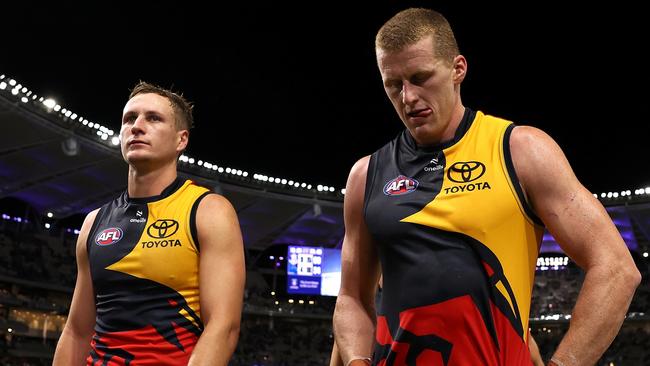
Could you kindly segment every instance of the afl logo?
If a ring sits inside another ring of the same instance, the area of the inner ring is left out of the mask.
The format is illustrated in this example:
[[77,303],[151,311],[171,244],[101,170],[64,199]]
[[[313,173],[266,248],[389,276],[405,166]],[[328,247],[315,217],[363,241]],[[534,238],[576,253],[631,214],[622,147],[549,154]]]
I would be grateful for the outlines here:
[[447,173],[447,177],[452,181],[458,183],[468,183],[474,181],[478,179],[485,173],[486,169],[484,164],[480,162],[474,161],[470,161],[468,162],[456,162],[448,169]]
[[383,190],[384,194],[391,196],[398,195],[402,195],[410,193],[416,190],[419,184],[418,180],[401,175],[386,183]]
[[100,246],[106,246],[111,245],[119,241],[123,236],[123,231],[119,228],[108,228],[99,233],[96,238],[96,244]]
[[159,219],[153,223],[147,228],[147,232],[150,237],[154,238],[163,239],[171,236],[176,233],[179,227],[178,222],[172,219]]

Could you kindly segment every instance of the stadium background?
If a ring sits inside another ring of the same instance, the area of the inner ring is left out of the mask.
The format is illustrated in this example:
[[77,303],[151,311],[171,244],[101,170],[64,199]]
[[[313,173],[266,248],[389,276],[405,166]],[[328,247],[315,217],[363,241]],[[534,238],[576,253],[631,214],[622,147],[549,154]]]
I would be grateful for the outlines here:
[[[650,365],[650,288],[648,280],[650,225],[650,178],[646,163],[648,147],[643,107],[647,104],[644,93],[629,93],[648,77],[648,68],[638,67],[632,55],[647,44],[645,11],[625,2],[569,8],[565,3],[510,4],[415,1],[374,1],[372,7],[344,2],[329,1],[294,4],[239,2],[205,10],[189,3],[130,4],[127,9],[110,3],[51,3],[11,2],[2,5],[0,59],[0,365],[48,365],[66,316],[75,275],[74,242],[84,214],[125,189],[126,167],[112,141],[116,133],[106,121],[117,121],[129,87],[140,79],[178,88],[196,104],[197,127],[192,133],[190,148],[179,164],[180,174],[215,188],[235,205],[244,233],[247,267],[246,297],[240,341],[231,365],[325,365],[331,348],[331,316],[335,298],[286,294],[286,255],[288,243],[339,248],[343,234],[341,189],[349,168],[356,159],[375,150],[401,128],[381,89],[372,49],[374,31],[395,11],[408,5],[434,6],[448,16],[471,67],[462,88],[465,105],[544,129],[560,143],[580,180],[603,202],[625,240],[643,277],[619,335],[602,359],[599,365]],[[546,234],[538,264],[530,327],[546,359],[568,327],[570,311],[582,280],[582,272],[564,256],[550,236]],[[309,158],[307,163],[297,163],[299,155]]]
[[[84,214],[121,192],[126,186],[126,166],[120,155],[114,131],[57,104],[55,100],[43,97],[9,76],[0,74],[0,253],[0,365],[50,365],[53,351],[65,321],[75,277],[74,245]],[[202,160],[199,156],[181,155],[179,174],[211,187],[228,198],[237,210],[244,236],[247,267],[245,302],[239,345],[230,365],[326,365],[332,345],[331,318],[335,297],[292,295],[286,292],[286,257],[288,244],[340,248],[343,236],[342,203],[344,192],[340,188],[270,176]],[[617,192],[594,192],[606,208],[627,244],[643,277],[620,333],[601,360],[600,365],[650,365],[650,288],[648,281],[650,242],[650,187],[631,187]],[[531,315],[531,330],[547,359],[567,329],[571,308],[579,290],[583,274],[563,253],[548,232],[544,237],[537,268]]]

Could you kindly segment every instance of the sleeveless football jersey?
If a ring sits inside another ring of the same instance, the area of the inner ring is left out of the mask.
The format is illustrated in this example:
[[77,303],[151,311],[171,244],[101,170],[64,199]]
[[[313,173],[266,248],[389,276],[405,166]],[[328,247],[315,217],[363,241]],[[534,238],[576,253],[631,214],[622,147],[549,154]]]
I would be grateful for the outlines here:
[[511,122],[467,109],[453,140],[437,146],[419,147],[407,130],[372,155],[369,162],[364,205],[364,215],[369,230],[377,245],[383,273],[383,293],[378,312],[374,364],[387,366],[412,365],[531,365],[530,357],[526,342],[535,265],[543,230],[542,224],[529,207],[516,177],[509,150],[509,138],[514,126]]
[[201,199],[210,192],[188,180],[176,179],[161,195],[147,198],[130,198],[126,192],[99,210],[88,237],[87,248],[97,310],[95,331],[90,355],[87,359],[87,365],[186,365],[203,328],[200,316],[198,271],[199,265],[199,247],[195,222],[196,210]]

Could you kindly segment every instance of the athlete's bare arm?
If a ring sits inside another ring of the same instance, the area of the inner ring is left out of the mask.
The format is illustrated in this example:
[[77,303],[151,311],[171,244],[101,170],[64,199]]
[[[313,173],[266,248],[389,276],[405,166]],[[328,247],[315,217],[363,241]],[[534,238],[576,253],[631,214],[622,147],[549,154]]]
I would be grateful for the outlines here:
[[[374,299],[376,286],[379,276],[379,263],[377,253],[363,216],[363,206],[369,155],[359,160],[351,170],[346,187],[346,193],[344,201],[344,212],[345,234],[342,249],[342,270],[341,287],[338,297],[333,321],[337,346],[344,365],[348,365],[351,359],[361,357],[371,357],[374,335],[375,318]],[[367,365],[363,360],[355,360],[350,365]]]
[[245,278],[245,269],[243,243],[240,226],[234,209],[228,200],[220,195],[210,194],[199,203],[196,219],[198,237],[200,248],[200,257],[199,276],[201,315],[205,328],[195,348],[188,364],[189,366],[210,365],[227,365],[236,347],[239,335]]
[[544,364],[540,351],[536,342],[533,336],[529,333],[528,338],[528,343],[529,351],[531,355],[531,359],[533,366],[544,366]]
[[94,332],[95,318],[95,307],[94,294],[87,253],[87,239],[98,210],[94,210],[86,216],[77,240],[76,247],[77,277],[68,317],[55,351],[53,366],[84,365],[86,358],[89,354],[91,338]]
[[330,360],[329,366],[344,366],[337,346],[336,341],[334,341],[331,355]]
[[578,264],[586,273],[583,285],[573,311],[570,326],[553,357],[566,366],[595,364],[611,343],[618,332],[626,314],[634,292],[640,281],[640,275],[624,242],[602,205],[577,179],[559,146],[545,133],[535,128],[521,126],[515,128],[511,136],[510,144],[514,166],[522,186],[535,211],[568,256]]

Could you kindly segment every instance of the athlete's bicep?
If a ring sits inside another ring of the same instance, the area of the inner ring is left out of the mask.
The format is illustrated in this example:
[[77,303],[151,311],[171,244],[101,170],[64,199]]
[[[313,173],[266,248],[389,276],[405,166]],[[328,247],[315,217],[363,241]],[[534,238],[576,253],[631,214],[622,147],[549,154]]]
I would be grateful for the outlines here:
[[365,303],[372,302],[375,286],[377,282],[379,269],[376,247],[372,243],[372,239],[365,222],[364,215],[364,206],[367,175],[370,157],[368,156],[359,160],[352,168],[346,186],[346,192],[344,202],[344,211],[345,233],[342,248],[342,277],[340,294],[359,298]]
[[99,209],[88,214],[83,224],[78,237],[76,247],[77,277],[74,291],[66,326],[77,335],[85,336],[93,332],[95,321],[95,310],[94,293],[88,258],[87,243],[90,232]]
[[514,129],[510,143],[515,169],[524,190],[534,210],[563,249],[582,269],[606,258],[625,257],[628,253],[623,241],[607,213],[600,202],[580,183],[561,149],[552,138],[540,130],[530,127],[521,126]]
[[[196,220],[200,249],[199,282],[200,288],[201,317],[206,326],[212,320],[231,322],[238,325],[240,321],[245,277],[244,249],[241,231],[237,216],[233,207],[224,197],[214,194],[210,194],[202,199],[198,207]],[[218,310],[218,317],[211,316]]]

